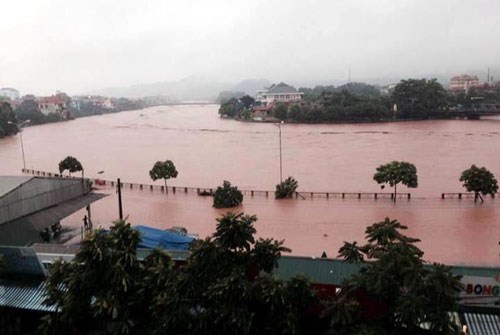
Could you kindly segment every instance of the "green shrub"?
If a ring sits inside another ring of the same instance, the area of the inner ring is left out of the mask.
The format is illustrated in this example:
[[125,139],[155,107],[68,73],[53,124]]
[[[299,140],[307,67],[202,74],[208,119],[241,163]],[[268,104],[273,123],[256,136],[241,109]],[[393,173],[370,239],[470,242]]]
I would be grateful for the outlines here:
[[237,187],[231,185],[230,181],[224,181],[223,186],[219,186],[216,190],[214,196],[213,207],[218,208],[226,208],[233,207],[237,206],[241,204],[243,200],[243,195],[241,191],[239,191]]

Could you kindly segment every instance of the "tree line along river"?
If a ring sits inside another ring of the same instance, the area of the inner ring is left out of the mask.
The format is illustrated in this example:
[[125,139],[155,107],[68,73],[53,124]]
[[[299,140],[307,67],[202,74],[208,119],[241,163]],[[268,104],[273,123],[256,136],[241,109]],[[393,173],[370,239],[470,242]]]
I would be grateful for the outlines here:
[[[500,119],[491,118],[477,121],[455,120],[354,124],[283,124],[282,129],[282,151],[283,177],[294,176],[299,182],[299,192],[381,192],[380,186],[372,179],[376,167],[393,160],[404,160],[416,164],[420,186],[415,189],[397,188],[401,192],[412,192],[412,199],[398,201],[348,198],[275,200],[271,197],[245,197],[243,205],[235,210],[258,215],[257,229],[259,236],[286,240],[285,244],[297,255],[318,256],[324,251],[333,258],[343,241],[362,240],[365,227],[388,216],[409,226],[409,234],[422,239],[421,245],[427,260],[458,264],[497,265],[500,248],[498,244],[500,201],[487,198],[483,205],[474,204],[473,199],[440,199],[441,192],[463,192],[459,179],[460,173],[472,164],[486,167],[500,178]],[[279,128],[271,123],[241,122],[218,118],[218,105],[193,105],[189,106],[166,106],[78,119],[72,121],[25,128],[23,134],[26,168],[56,172],[59,161],[69,155],[77,157],[84,166],[86,176],[111,180],[119,177],[124,181],[152,184],[148,172],[157,160],[173,160],[179,172],[178,178],[169,180],[169,185],[213,188],[227,180],[242,189],[273,190],[279,179]],[[213,209],[209,198],[180,193],[166,195],[155,192],[124,190],[124,210],[133,224],[143,224],[164,228],[183,226],[202,237],[214,232],[217,217],[225,211]],[[0,140],[1,174],[20,174],[22,159],[18,135]],[[94,224],[106,226],[118,215],[115,192],[108,189],[109,196],[93,205]],[[84,212],[77,212],[62,223],[79,226]]]

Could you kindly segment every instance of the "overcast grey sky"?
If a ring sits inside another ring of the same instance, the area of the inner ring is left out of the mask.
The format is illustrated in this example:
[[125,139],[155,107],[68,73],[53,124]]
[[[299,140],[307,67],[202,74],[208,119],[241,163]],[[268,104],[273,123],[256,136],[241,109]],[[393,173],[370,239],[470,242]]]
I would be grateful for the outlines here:
[[0,56],[0,86],[17,87],[22,93],[49,94],[58,89],[74,94],[87,90],[113,86],[123,86],[161,81],[175,81],[191,75],[202,75],[222,81],[237,81],[248,78],[266,78],[272,81],[322,81],[346,79],[350,67],[353,80],[371,78],[422,76],[433,73],[461,73],[468,70],[500,67],[500,0],[312,0],[289,1],[255,0],[248,1],[132,0],[100,1],[94,0],[12,0],[1,3],[0,38],[3,47]]

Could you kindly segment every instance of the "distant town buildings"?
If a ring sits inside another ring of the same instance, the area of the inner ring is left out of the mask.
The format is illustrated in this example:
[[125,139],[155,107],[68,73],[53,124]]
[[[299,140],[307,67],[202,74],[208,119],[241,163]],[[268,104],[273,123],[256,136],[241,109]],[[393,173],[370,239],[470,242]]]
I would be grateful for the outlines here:
[[10,101],[14,101],[19,99],[20,98],[20,94],[19,91],[13,88],[1,88],[0,91],[0,97],[8,98]]
[[40,111],[45,115],[52,113],[58,114],[64,116],[67,109],[67,105],[65,100],[61,96],[57,95],[52,96],[44,97],[39,97],[37,101]]
[[6,100],[21,119],[30,119],[32,124],[38,124],[48,122],[54,122],[73,119],[79,117],[104,114],[128,110],[136,110],[148,107],[164,105],[170,105],[179,101],[176,99],[165,95],[151,96],[140,98],[123,98],[125,97],[114,98],[96,95],[70,96],[63,92],[58,91],[54,94],[49,96],[37,96],[30,94],[22,96],[17,89],[5,87],[0,89],[0,103]]
[[455,92],[460,91],[467,91],[472,88],[481,88],[486,84],[484,83],[479,81],[479,79],[476,75],[472,75],[462,74],[464,75],[460,75],[452,77],[450,81],[450,90]]
[[70,106],[75,109],[79,111],[86,108],[90,107],[96,109],[112,110],[116,107],[111,98],[100,96],[72,96],[71,99]]

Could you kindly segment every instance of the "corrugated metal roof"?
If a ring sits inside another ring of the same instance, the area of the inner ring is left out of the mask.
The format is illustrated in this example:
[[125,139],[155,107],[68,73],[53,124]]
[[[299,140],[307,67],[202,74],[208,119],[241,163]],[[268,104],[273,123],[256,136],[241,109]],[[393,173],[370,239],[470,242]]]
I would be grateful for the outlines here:
[[[462,329],[462,325],[459,314],[458,312],[448,312],[448,315],[451,321],[460,329]],[[420,325],[420,328],[428,330],[430,330],[431,323],[427,322]]]
[[16,281],[0,280],[0,306],[27,310],[47,312],[55,312],[56,308],[53,306],[46,306],[43,304],[44,296],[44,282],[24,282]]
[[468,313],[464,313],[466,324],[468,328],[468,334],[473,335],[500,335],[500,315],[484,314]]
[[351,263],[347,263],[340,260],[332,259],[290,256],[280,257],[278,261],[278,268],[274,272],[284,279],[288,279],[297,274],[301,274],[306,276],[316,283],[339,285],[346,279],[352,275],[358,273],[363,264],[359,263],[355,264]]
[[[329,259],[314,257],[309,257],[291,256],[285,255],[278,260],[279,268],[274,272],[285,278],[291,278],[294,274],[305,273],[310,278],[315,280],[315,282],[325,284],[332,284],[336,285],[340,284],[351,275],[357,273],[364,263],[346,263],[339,259]],[[500,267],[483,267],[459,265],[450,265],[452,273],[463,276],[464,275],[490,277],[497,275],[500,271]],[[430,264],[426,264],[427,267],[433,266]]]

